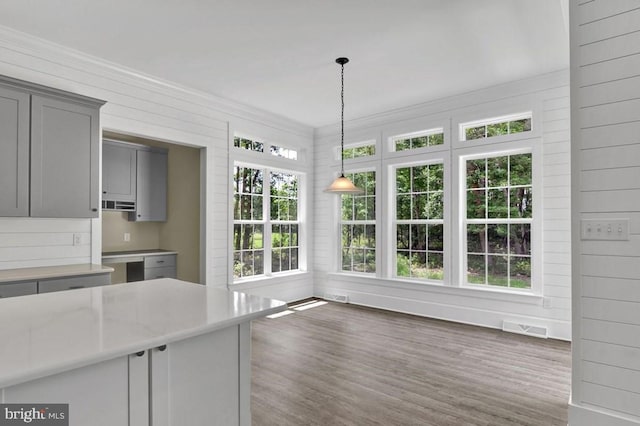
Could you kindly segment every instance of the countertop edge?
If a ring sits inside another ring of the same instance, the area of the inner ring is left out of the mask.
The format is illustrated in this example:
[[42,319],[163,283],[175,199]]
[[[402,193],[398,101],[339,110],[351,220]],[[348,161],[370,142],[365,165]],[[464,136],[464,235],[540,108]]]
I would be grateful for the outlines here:
[[84,367],[115,359],[123,356],[127,356],[143,350],[149,350],[167,344],[234,326],[286,310],[288,305],[284,303],[281,305],[246,314],[242,316],[195,328],[183,330],[132,344],[107,352],[101,352],[94,355],[87,355],[74,359],[67,359],[63,362],[38,369],[34,369],[0,377],[0,390],[12,386],[51,376]]
[[[80,276],[105,274],[114,272],[114,268],[107,266],[96,264],[80,264],[76,265],[61,265],[41,267],[12,269],[0,270],[0,286],[4,283],[51,279]],[[77,265],[77,269],[73,268]],[[12,273],[17,275],[11,275]]]

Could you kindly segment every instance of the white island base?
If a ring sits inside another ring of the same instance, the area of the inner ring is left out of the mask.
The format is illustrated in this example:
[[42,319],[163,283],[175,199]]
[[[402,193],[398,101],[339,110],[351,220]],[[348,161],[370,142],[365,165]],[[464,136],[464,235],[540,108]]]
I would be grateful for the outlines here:
[[250,359],[250,320],[286,309],[283,302],[167,279],[13,298],[0,301],[0,383],[3,403],[69,403],[69,426],[170,426],[251,425],[250,404],[251,368]]

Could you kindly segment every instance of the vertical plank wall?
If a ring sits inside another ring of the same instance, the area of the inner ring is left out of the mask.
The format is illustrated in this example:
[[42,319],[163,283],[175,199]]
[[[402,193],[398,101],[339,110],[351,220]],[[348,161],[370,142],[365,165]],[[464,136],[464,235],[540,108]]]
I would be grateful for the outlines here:
[[[574,328],[572,398],[570,413],[570,426],[599,426],[640,424],[640,0],[571,0],[571,53],[573,157],[572,174],[577,183],[573,188],[573,228],[574,260],[573,285],[574,305],[573,324]],[[629,241],[580,241],[580,219],[629,218]]]
[[[463,114],[483,119],[493,109],[509,110],[515,104],[536,105],[538,117],[533,119],[542,126],[542,137],[543,250],[542,298],[526,301],[481,291],[449,286],[408,284],[384,278],[371,279],[344,274],[337,274],[337,251],[333,244],[337,237],[328,231],[332,228],[332,217],[336,208],[335,199],[321,191],[331,182],[336,162],[334,152],[339,138],[335,128],[321,128],[316,131],[315,146],[315,229],[314,248],[315,292],[319,297],[326,293],[348,296],[350,302],[427,316],[497,328],[501,328],[504,320],[547,326],[550,337],[571,340],[571,248],[570,225],[570,131],[569,72],[565,70],[480,90],[413,107],[348,122],[345,133],[349,139],[367,134],[366,141],[390,128],[402,128],[403,122],[415,119],[450,121]],[[454,264],[458,260],[454,253],[451,258]],[[384,230],[385,225],[384,219],[379,223]],[[379,203],[384,200],[378,191]]]

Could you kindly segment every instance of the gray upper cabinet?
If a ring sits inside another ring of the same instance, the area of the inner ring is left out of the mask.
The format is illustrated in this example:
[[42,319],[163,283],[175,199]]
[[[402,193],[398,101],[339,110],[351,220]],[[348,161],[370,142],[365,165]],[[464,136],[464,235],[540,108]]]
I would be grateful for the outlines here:
[[136,148],[116,142],[103,140],[103,201],[112,201],[116,203],[127,202],[129,206],[135,207],[136,195]]
[[0,216],[28,216],[29,212],[29,122],[30,118],[29,105],[30,99],[29,94],[0,86]]
[[53,89],[22,81],[0,76],[0,216],[23,216],[61,218],[93,218],[99,215],[99,177],[100,140],[99,109],[103,101]]
[[31,105],[31,157],[32,161],[31,176],[31,217],[45,217],[84,218],[99,217],[99,142],[98,109],[41,96],[33,95]]
[[136,211],[129,214],[131,219],[138,221],[167,221],[167,167],[168,159],[166,151],[162,151],[155,149],[150,150],[137,150],[137,192]]

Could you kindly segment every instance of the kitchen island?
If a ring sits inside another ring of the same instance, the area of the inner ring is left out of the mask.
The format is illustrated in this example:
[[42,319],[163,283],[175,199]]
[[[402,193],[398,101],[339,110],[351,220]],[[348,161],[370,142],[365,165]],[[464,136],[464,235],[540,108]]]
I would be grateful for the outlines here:
[[147,281],[11,298],[0,301],[0,386],[3,403],[68,403],[70,426],[155,426],[250,425],[250,321],[285,309],[285,302],[169,279]]

